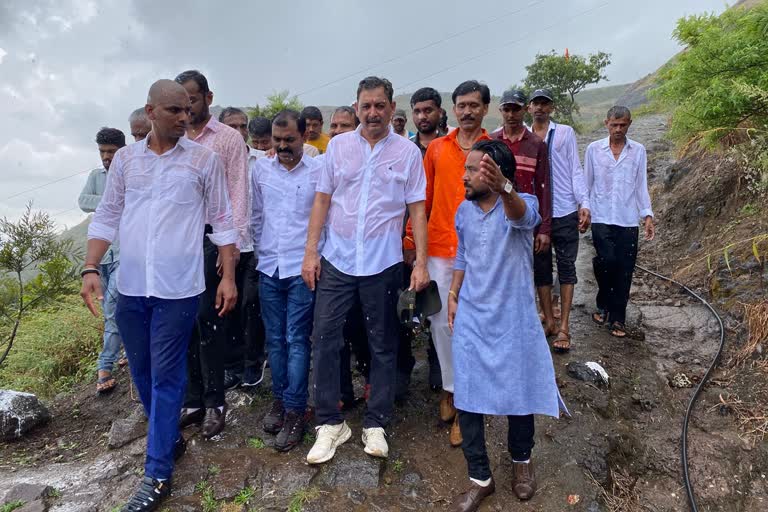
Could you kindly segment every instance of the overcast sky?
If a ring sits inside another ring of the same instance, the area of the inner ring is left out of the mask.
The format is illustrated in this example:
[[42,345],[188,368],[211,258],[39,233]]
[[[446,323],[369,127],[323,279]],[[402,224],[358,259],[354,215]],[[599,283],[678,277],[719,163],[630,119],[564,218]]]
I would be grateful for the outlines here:
[[612,54],[606,85],[632,82],[655,70],[680,49],[670,36],[679,16],[723,10],[727,7],[723,0],[651,0],[627,2],[592,0],[401,1],[317,0],[313,2],[104,0],[2,0],[0,8],[0,215],[15,219],[28,201],[54,215],[61,227],[74,225],[86,217],[75,205],[89,170],[101,165],[93,138],[101,126],[118,127],[128,134],[127,115],[144,104],[149,85],[158,78],[171,78],[184,69],[197,68],[208,76],[216,104],[245,106],[259,103],[274,90],[288,89],[306,104],[335,105],[352,103],[358,79],[373,74],[390,78],[399,94],[427,85],[448,91],[467,78],[487,82],[494,94],[522,80],[535,54],[568,48],[571,54],[586,54],[600,50]]

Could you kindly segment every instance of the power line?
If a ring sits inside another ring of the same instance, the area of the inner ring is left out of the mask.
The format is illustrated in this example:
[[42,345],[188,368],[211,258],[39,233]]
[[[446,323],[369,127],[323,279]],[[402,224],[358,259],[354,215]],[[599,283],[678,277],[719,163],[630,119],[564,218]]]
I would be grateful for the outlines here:
[[429,43],[421,47],[411,50],[407,53],[402,54],[376,64],[348,74],[342,77],[303,91],[296,94],[297,97],[320,90],[353,77],[366,73],[374,69],[393,62],[435,46],[449,40],[465,34],[483,26],[496,22],[504,18],[521,12],[538,4],[542,4],[544,0],[540,0],[530,3],[524,7],[514,11],[509,11],[497,17],[455,33],[438,40]]
[[[420,82],[461,66],[472,61],[484,56],[492,54],[522,41],[526,40],[535,33],[531,32],[524,35],[524,36],[495,47],[490,50],[479,53],[457,63],[434,72],[397,88],[401,90],[405,89]],[[585,15],[597,10],[610,4],[610,0],[579,13],[571,17],[537,29],[536,33],[570,22],[577,18]]]
[[90,170],[85,170],[48,182],[12,195],[5,198],[6,201],[25,194],[29,192],[34,191],[65,180],[73,177],[81,175],[92,171]]

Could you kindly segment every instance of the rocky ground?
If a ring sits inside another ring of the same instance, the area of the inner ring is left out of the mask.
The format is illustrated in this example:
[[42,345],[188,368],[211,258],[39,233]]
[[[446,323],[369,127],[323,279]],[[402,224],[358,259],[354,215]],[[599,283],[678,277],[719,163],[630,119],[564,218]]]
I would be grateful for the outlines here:
[[[633,337],[618,341],[590,320],[596,286],[591,271],[592,248],[587,234],[582,242],[578,263],[579,280],[572,317],[573,351],[553,357],[561,393],[573,416],[559,419],[538,418],[534,456],[540,492],[529,503],[518,503],[510,488],[511,463],[505,451],[505,423],[502,418],[488,418],[487,439],[498,490],[481,509],[487,511],[525,510],[538,511],[688,511],[680,458],[680,435],[683,415],[694,385],[701,378],[717,350],[719,330],[716,322],[702,305],[645,273],[637,273],[630,309]],[[177,467],[174,493],[164,506],[168,511],[224,511],[263,510],[348,511],[443,510],[468,481],[462,451],[448,446],[448,427],[437,418],[438,395],[429,392],[426,382],[426,356],[420,347],[410,398],[397,408],[397,419],[389,430],[391,451],[387,462],[365,456],[359,437],[362,410],[348,416],[354,435],[331,462],[317,469],[303,462],[314,438],[308,434],[303,445],[284,455],[270,449],[274,437],[261,431],[260,420],[271,403],[266,388],[251,395],[236,390],[228,394],[227,430],[217,440],[204,441],[194,427],[185,431],[190,448]],[[93,398],[90,386],[51,403],[52,422],[23,439],[0,446],[0,503],[19,499],[37,504],[20,510],[111,511],[129,496],[142,473],[145,425],[137,402],[129,391],[127,372],[120,372],[120,388],[110,397]],[[756,511],[768,508],[768,450],[764,441],[738,430],[737,417],[719,398],[733,386],[750,386],[723,371],[705,389],[690,426],[691,475],[702,511]],[[652,184],[663,180],[674,160],[669,144],[664,141],[664,118],[650,115],[636,120],[629,135],[648,146]],[[598,362],[609,374],[609,384],[579,380],[579,363]],[[641,262],[665,273],[657,246],[655,242],[641,246]],[[744,332],[733,327],[728,335],[736,344]]]

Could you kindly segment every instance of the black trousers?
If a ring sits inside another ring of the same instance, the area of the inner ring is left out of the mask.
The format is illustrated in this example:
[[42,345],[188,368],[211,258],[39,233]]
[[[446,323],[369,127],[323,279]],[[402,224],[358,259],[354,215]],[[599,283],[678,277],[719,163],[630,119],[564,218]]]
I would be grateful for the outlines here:
[[364,428],[385,427],[391,419],[394,405],[396,374],[396,364],[399,342],[396,312],[397,293],[402,281],[402,264],[398,263],[373,276],[352,276],[342,273],[323,258],[321,262],[321,276],[316,288],[316,302],[314,315],[313,346],[313,368],[315,412],[317,424],[339,424],[344,420],[337,404],[341,396],[340,385],[341,364],[340,357],[344,342],[343,330],[347,316],[355,301],[359,299],[368,336],[368,343],[371,359],[369,374],[370,394],[363,424]]
[[552,218],[551,243],[549,248],[545,251],[534,255],[534,277],[535,287],[552,286],[553,282],[552,250],[554,246],[559,284],[577,284],[577,276],[575,263],[577,258],[579,242],[578,221],[578,211],[565,216]]
[[[217,273],[216,262],[218,255],[218,247],[206,236],[203,243],[204,253],[204,273],[206,290],[200,295],[197,317],[189,344],[187,369],[188,379],[183,408],[212,408],[224,405],[224,369],[228,343],[225,320],[219,317],[215,306],[216,294],[220,279]],[[210,232],[207,226],[206,233]]]
[[593,268],[598,287],[596,302],[597,308],[608,312],[608,321],[625,323],[626,317],[626,308],[628,303],[634,268],[637,259],[639,227],[625,227],[598,223],[591,226],[593,242],[597,255],[593,260]]
[[257,261],[254,252],[245,252],[240,254],[240,260],[236,268],[235,279],[238,292],[238,301],[235,308],[225,320],[229,340],[225,367],[239,371],[246,367],[260,367],[264,360],[265,336],[259,301],[259,274],[256,269]]
[[[485,432],[484,415],[459,410],[459,423],[463,439],[462,448],[468,467],[469,477],[479,480],[485,480],[492,477],[485,441]],[[521,461],[529,459],[534,445],[534,415],[508,416],[508,448],[513,460]]]

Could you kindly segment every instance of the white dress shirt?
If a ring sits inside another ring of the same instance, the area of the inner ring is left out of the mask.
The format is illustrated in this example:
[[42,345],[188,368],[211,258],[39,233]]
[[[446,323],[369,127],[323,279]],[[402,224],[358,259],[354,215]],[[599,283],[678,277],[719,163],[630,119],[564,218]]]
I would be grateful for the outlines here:
[[545,142],[549,141],[551,136],[552,147],[548,149],[550,157],[550,167],[552,179],[553,207],[553,217],[558,218],[566,216],[576,211],[579,207],[590,209],[589,198],[583,169],[580,162],[576,136],[572,127],[562,124],[558,124],[550,120],[547,136],[544,138]]
[[331,205],[326,223],[327,239],[321,255],[342,273],[354,276],[367,276],[379,273],[402,260],[402,229],[406,205],[426,200],[426,179],[420,149],[409,140],[396,134],[390,127],[389,134],[372,147],[361,135],[361,126],[354,131],[340,134],[330,140],[316,191],[331,195]]
[[647,182],[647,160],[645,146],[628,138],[617,161],[612,154],[608,137],[589,144],[585,156],[585,168],[592,222],[627,227],[636,227],[641,219],[653,215]]
[[118,290],[122,295],[178,299],[197,295],[205,290],[202,237],[206,217],[214,229],[209,240],[220,246],[236,243],[240,234],[233,224],[224,171],[220,158],[213,152],[185,138],[180,138],[174,148],[160,155],[148,149],[148,138],[120,149],[116,154],[111,165],[104,194],[88,230],[88,238],[113,242],[118,232],[121,249]]
[[305,249],[309,220],[321,167],[312,157],[304,154],[301,161],[290,172],[280,163],[278,158],[262,158],[255,161],[251,175],[253,196],[251,223],[254,236],[254,246],[258,259],[257,270],[271,277],[279,269],[280,279],[301,275],[301,270]]

